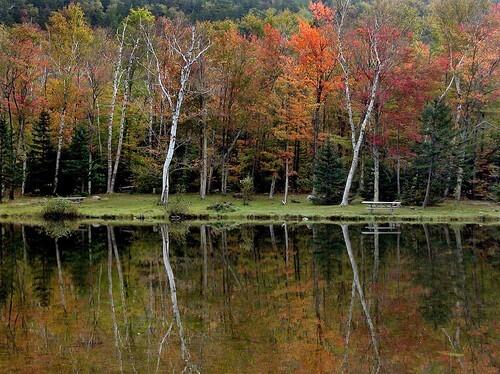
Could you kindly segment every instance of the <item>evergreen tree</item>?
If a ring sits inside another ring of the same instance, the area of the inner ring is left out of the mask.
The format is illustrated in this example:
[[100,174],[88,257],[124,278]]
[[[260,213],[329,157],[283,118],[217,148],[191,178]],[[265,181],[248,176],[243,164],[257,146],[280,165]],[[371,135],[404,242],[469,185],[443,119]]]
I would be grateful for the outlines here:
[[14,159],[12,144],[12,140],[10,132],[5,119],[0,117],[0,201],[2,201],[4,191],[7,187],[11,187],[11,191],[13,191],[12,186],[15,178]]
[[[396,176],[392,169],[384,162],[380,162],[379,169],[379,185],[380,201],[393,201],[397,199],[397,187]],[[364,162],[364,186],[359,192],[362,197],[367,200],[372,200],[374,195],[374,163],[371,157]]]
[[75,130],[73,135],[71,144],[66,154],[65,160],[63,178],[67,181],[61,185],[66,186],[67,190],[66,192],[73,193],[71,192],[79,191],[83,193],[86,189],[86,183],[88,179],[89,165],[88,161],[89,153],[89,149],[88,145],[89,135],[86,127],[82,126],[78,126]]
[[344,184],[345,184],[345,171],[343,168],[339,158],[334,149],[333,144],[328,140],[320,149],[318,153],[315,171],[315,185],[316,195],[313,199],[313,203],[324,205],[331,205],[340,203],[342,197]]
[[447,186],[453,185],[452,183],[450,171],[456,170],[452,164],[454,160],[453,144],[454,132],[450,108],[444,103],[435,99],[432,103],[427,104],[422,113],[421,120],[421,129],[422,141],[416,144],[413,150],[416,156],[406,176],[406,187],[404,193],[404,200],[407,202],[423,204],[424,207],[437,202],[442,198]]
[[28,159],[28,182],[27,180],[28,189],[32,192],[38,192],[42,194],[50,194],[53,177],[53,173],[55,158],[55,154],[53,146],[50,139],[50,117],[47,111],[41,111],[38,122],[35,123],[33,129],[33,137]]

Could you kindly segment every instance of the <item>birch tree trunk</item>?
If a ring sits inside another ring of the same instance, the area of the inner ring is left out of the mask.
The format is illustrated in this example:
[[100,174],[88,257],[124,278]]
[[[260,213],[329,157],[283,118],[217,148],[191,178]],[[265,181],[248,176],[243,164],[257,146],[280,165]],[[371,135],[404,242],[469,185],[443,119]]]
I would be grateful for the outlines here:
[[373,153],[374,159],[374,192],[373,201],[378,202],[380,193],[379,191],[380,175],[380,163],[378,146],[374,145]]
[[[284,198],[282,202],[284,206],[285,204],[286,206],[288,198],[289,182],[289,159],[287,155],[285,162],[285,181]],[[286,147],[286,152],[288,152],[288,143]]]
[[432,181],[433,166],[434,160],[432,157],[428,172],[428,176],[427,180],[425,197],[423,203],[423,208],[425,208],[428,206],[430,199],[430,193]]
[[116,181],[116,178],[121,157],[122,150],[125,131],[126,117],[129,99],[130,91],[130,84],[128,78],[126,82],[125,81],[126,86],[122,106],[122,111],[120,119],[119,135],[116,153],[112,172],[110,185],[108,193],[114,193]]
[[57,150],[56,157],[55,172],[53,186],[53,195],[55,195],[58,187],[59,174],[60,168],[60,162],[62,150],[62,145],[64,133],[66,109],[63,109],[59,125],[58,136]]
[[[146,34],[146,41],[156,63],[156,70],[158,83],[160,87],[163,99],[166,99],[171,109],[171,123],[170,136],[163,166],[162,175],[162,186],[161,203],[167,206],[169,195],[169,173],[171,164],[174,154],[176,143],[177,130],[184,98],[188,88],[188,83],[193,65],[197,62],[208,49],[210,45],[202,45],[201,39],[197,34],[194,25],[191,29],[191,37],[189,45],[184,49],[179,43],[180,41],[175,34],[171,35],[167,38],[167,45],[172,53],[180,57],[182,65],[180,71],[178,87],[173,88],[170,86],[172,79],[169,72],[161,68],[160,61],[152,42],[148,34]],[[175,95],[171,90],[175,90]]]
[[460,133],[459,138],[460,136],[458,148],[460,149],[459,154],[458,161],[457,180],[455,188],[455,198],[458,202],[461,198],[462,192],[462,187],[464,172],[463,165],[465,158],[465,144],[467,136],[466,135],[465,128],[461,129],[462,115],[462,92],[460,83],[460,79],[457,74],[455,78],[455,82],[456,90],[459,102],[457,106],[456,123],[456,128]]
[[21,194],[21,196],[24,196],[25,194],[26,185],[27,173],[27,157],[26,152],[23,157],[22,172]]
[[[207,191],[208,166],[208,134],[207,127],[206,118],[203,118],[202,121],[202,156],[201,154],[202,162],[200,174],[200,195],[201,199],[205,199]],[[205,113],[203,116],[205,117]]]
[[364,119],[361,125],[359,132],[359,136],[357,140],[354,145],[353,151],[353,155],[346,183],[344,190],[341,206],[347,206],[349,203],[348,199],[352,184],[359,160],[359,156],[361,148],[364,138],[366,127],[368,123],[373,109],[375,98],[378,88],[380,74],[380,70],[377,70],[374,81],[372,87],[370,101],[365,114]]
[[378,339],[374,324],[370,314],[369,310],[361,283],[358,269],[354,255],[352,249],[352,247],[349,235],[349,230],[347,225],[341,225],[342,230],[345,243],[352,269],[353,273],[354,283],[358,292],[358,293],[362,307],[370,333],[377,366],[378,368],[380,365],[380,357],[379,350]]
[[339,56],[338,58],[343,72],[345,97],[351,131],[351,142],[353,149],[352,159],[342,198],[341,206],[347,206],[349,203],[349,196],[355,174],[357,169],[361,147],[364,139],[366,128],[368,124],[373,110],[378,89],[382,64],[378,52],[378,20],[375,19],[376,28],[370,36],[370,58],[375,65],[374,72],[374,77],[371,85],[369,101],[361,121],[359,128],[359,134],[357,135],[357,131],[353,117],[353,109],[350,82],[350,70],[348,62],[344,55],[343,42],[343,29],[345,18],[348,12],[349,0],[342,3],[338,12],[337,23],[337,40]]
[[400,144],[400,134],[399,125],[397,128],[397,153],[396,158],[397,156],[396,168],[397,188],[397,197],[400,202],[401,199],[401,190],[400,175],[401,165]]
[[277,177],[276,172],[273,172],[272,177],[270,189],[269,195],[269,199],[273,199],[274,197],[275,188],[276,182]]
[[374,171],[374,192],[373,201],[378,202],[380,193],[379,188],[380,190],[380,154],[377,139],[379,124],[379,114],[377,110],[375,113],[374,129],[373,132],[374,135],[372,147],[373,146]]
[[177,127],[177,122],[171,124],[172,125],[170,134],[170,138],[167,150],[162,172],[162,187],[161,202],[164,206],[168,204],[169,194],[169,172],[175,148]]
[[171,266],[169,258],[169,233],[167,225],[161,225],[162,243],[162,249],[163,261],[169,285],[173,314],[178,328],[178,332],[180,343],[181,356],[186,366],[186,370],[190,365],[190,354],[187,348],[182,321],[178,304],[177,297],[175,279],[172,267]]
[[92,166],[93,162],[92,157],[92,153],[90,149],[89,148],[88,161],[88,175],[87,186],[88,194],[91,195],[92,193]]
[[111,188],[111,184],[113,168],[112,139],[113,141],[113,125],[117,95],[121,80],[122,74],[123,74],[122,67],[123,50],[125,41],[125,33],[127,26],[126,22],[122,32],[119,49],[113,78],[113,88],[111,100],[110,105],[110,109],[108,127],[107,152],[108,169],[107,174],[107,193],[112,193]]

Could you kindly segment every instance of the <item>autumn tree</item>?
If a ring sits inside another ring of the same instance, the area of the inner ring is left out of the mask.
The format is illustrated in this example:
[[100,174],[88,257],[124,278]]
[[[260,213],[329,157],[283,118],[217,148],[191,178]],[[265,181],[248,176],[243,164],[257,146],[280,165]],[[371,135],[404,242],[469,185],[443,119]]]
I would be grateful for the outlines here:
[[307,120],[308,112],[307,110],[308,106],[303,103],[307,102],[308,92],[307,88],[302,86],[300,82],[294,78],[292,61],[289,59],[285,68],[286,72],[277,79],[273,93],[274,114],[276,123],[273,129],[274,136],[282,142],[283,146],[280,155],[284,164],[284,196],[282,202],[285,206],[288,202],[289,182],[291,176],[295,174],[295,171],[291,170],[290,164],[293,158],[294,154],[290,149],[290,143],[299,140],[304,139],[308,137]]
[[57,192],[61,162],[61,156],[66,132],[66,128],[73,116],[77,116],[78,105],[74,102],[78,100],[79,83],[82,72],[82,58],[92,40],[92,31],[86,21],[82,10],[77,4],[70,4],[69,6],[51,15],[48,26],[49,39],[48,48],[51,68],[53,72],[50,84],[50,102],[58,118],[56,158],[53,187],[53,195]]
[[0,71],[2,94],[1,105],[5,110],[9,128],[12,135],[13,164],[11,168],[15,173],[9,196],[14,197],[14,189],[20,185],[22,195],[24,192],[26,179],[27,151],[27,132],[30,122],[43,103],[40,90],[39,80],[46,65],[46,60],[42,53],[42,34],[38,28],[29,24],[15,25],[8,30],[0,28]]
[[312,111],[312,132],[313,136],[312,143],[312,168],[315,169],[316,157],[319,141],[319,135],[321,127],[321,117],[322,107],[329,92],[334,89],[337,83],[334,75],[334,71],[337,64],[337,51],[334,30],[332,24],[332,14],[331,9],[327,7],[320,2],[310,4],[310,9],[314,16],[313,23],[310,24],[303,20],[299,21],[299,29],[297,33],[293,35],[290,41],[290,45],[292,49],[297,55],[297,63],[296,67],[299,75],[306,85],[310,87],[314,98],[314,107]]
[[470,179],[471,175],[467,171],[467,166],[470,165],[471,143],[473,137],[484,118],[484,104],[493,92],[491,84],[498,78],[497,68],[499,60],[498,54],[490,52],[498,49],[498,41],[499,7],[486,0],[475,1],[469,0],[436,0],[431,3],[432,18],[435,34],[444,55],[447,56],[448,64],[446,85],[440,97],[443,101],[444,97],[450,97],[450,101],[454,107],[454,120],[455,126],[458,131],[454,143],[459,146],[458,158],[454,190],[455,198],[459,201],[463,195],[462,190],[464,179]]
[[195,26],[188,26],[179,21],[175,22],[167,20],[162,20],[159,25],[155,41],[152,35],[147,35],[148,46],[154,57],[156,67],[155,72],[162,96],[167,103],[170,111],[170,134],[168,144],[166,148],[162,174],[162,184],[161,203],[167,206],[169,194],[169,177],[170,167],[176,146],[177,136],[177,130],[182,112],[185,97],[189,92],[188,87],[193,67],[209,48],[210,44],[204,44]]

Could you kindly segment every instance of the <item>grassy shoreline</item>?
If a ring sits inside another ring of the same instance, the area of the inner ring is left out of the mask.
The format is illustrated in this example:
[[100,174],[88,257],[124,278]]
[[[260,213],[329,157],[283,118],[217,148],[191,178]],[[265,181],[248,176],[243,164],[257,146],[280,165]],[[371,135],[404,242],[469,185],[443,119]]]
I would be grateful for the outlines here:
[[[427,222],[500,223],[500,205],[491,202],[473,201],[447,201],[437,206],[424,209],[420,207],[403,207],[392,213],[378,213],[370,214],[364,206],[357,201],[347,207],[333,206],[317,206],[308,201],[305,195],[291,196],[289,205],[282,205],[279,196],[271,200],[262,195],[255,196],[248,206],[244,206],[242,200],[230,196],[214,195],[208,196],[206,200],[202,200],[195,194],[185,194],[171,197],[172,206],[181,205],[188,215],[189,221],[209,221],[262,222],[285,221],[346,222]],[[100,199],[88,198],[78,206],[82,221],[94,222],[99,221],[115,221],[124,223],[161,222],[168,220],[165,209],[158,205],[158,195],[144,195],[117,194],[109,196],[100,195]],[[48,198],[36,198],[25,197],[0,204],[0,220],[14,222],[42,222],[41,211]],[[207,209],[209,205],[226,201],[231,202],[235,208],[234,212],[220,213]]]

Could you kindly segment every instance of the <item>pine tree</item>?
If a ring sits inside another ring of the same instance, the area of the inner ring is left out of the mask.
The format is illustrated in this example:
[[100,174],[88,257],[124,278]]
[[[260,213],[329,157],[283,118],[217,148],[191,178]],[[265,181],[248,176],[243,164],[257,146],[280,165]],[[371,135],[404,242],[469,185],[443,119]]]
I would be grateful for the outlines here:
[[[379,166],[380,170],[379,173],[380,183],[380,201],[392,201],[397,200],[397,187],[396,176],[392,169],[386,163],[381,161]],[[374,164],[373,159],[369,158],[364,163],[364,177],[365,179],[363,189],[359,191],[361,197],[367,200],[372,200],[374,195]]]
[[28,182],[27,180],[28,189],[32,192],[38,192],[42,194],[50,194],[53,178],[53,173],[55,158],[55,152],[50,137],[50,117],[48,112],[41,111],[38,122],[35,123],[33,129],[33,136],[28,159]]
[[12,183],[14,183],[14,171],[15,173],[13,162],[14,156],[13,158],[12,146],[11,142],[12,140],[10,132],[6,122],[4,118],[0,118],[0,203],[3,197],[4,191],[8,186],[12,187]]
[[315,171],[315,185],[316,195],[313,199],[313,203],[324,205],[331,205],[340,203],[342,197],[344,184],[345,184],[345,171],[343,168],[339,158],[334,149],[333,144],[328,140],[320,149],[318,153]]
[[416,144],[413,150],[416,156],[406,177],[405,201],[415,203],[420,203],[425,207],[437,202],[444,195],[444,191],[452,182],[450,172],[454,166],[449,164],[455,160],[453,143],[454,133],[452,117],[450,108],[444,103],[435,99],[432,103],[427,104],[422,113],[421,120],[421,129],[422,141]]
[[83,193],[86,187],[85,184],[88,178],[89,165],[88,162],[89,150],[88,143],[89,135],[86,127],[80,126],[75,129],[71,144],[66,154],[62,175],[65,180],[66,178],[68,183],[63,183],[70,190],[66,191],[71,193],[78,190]]

